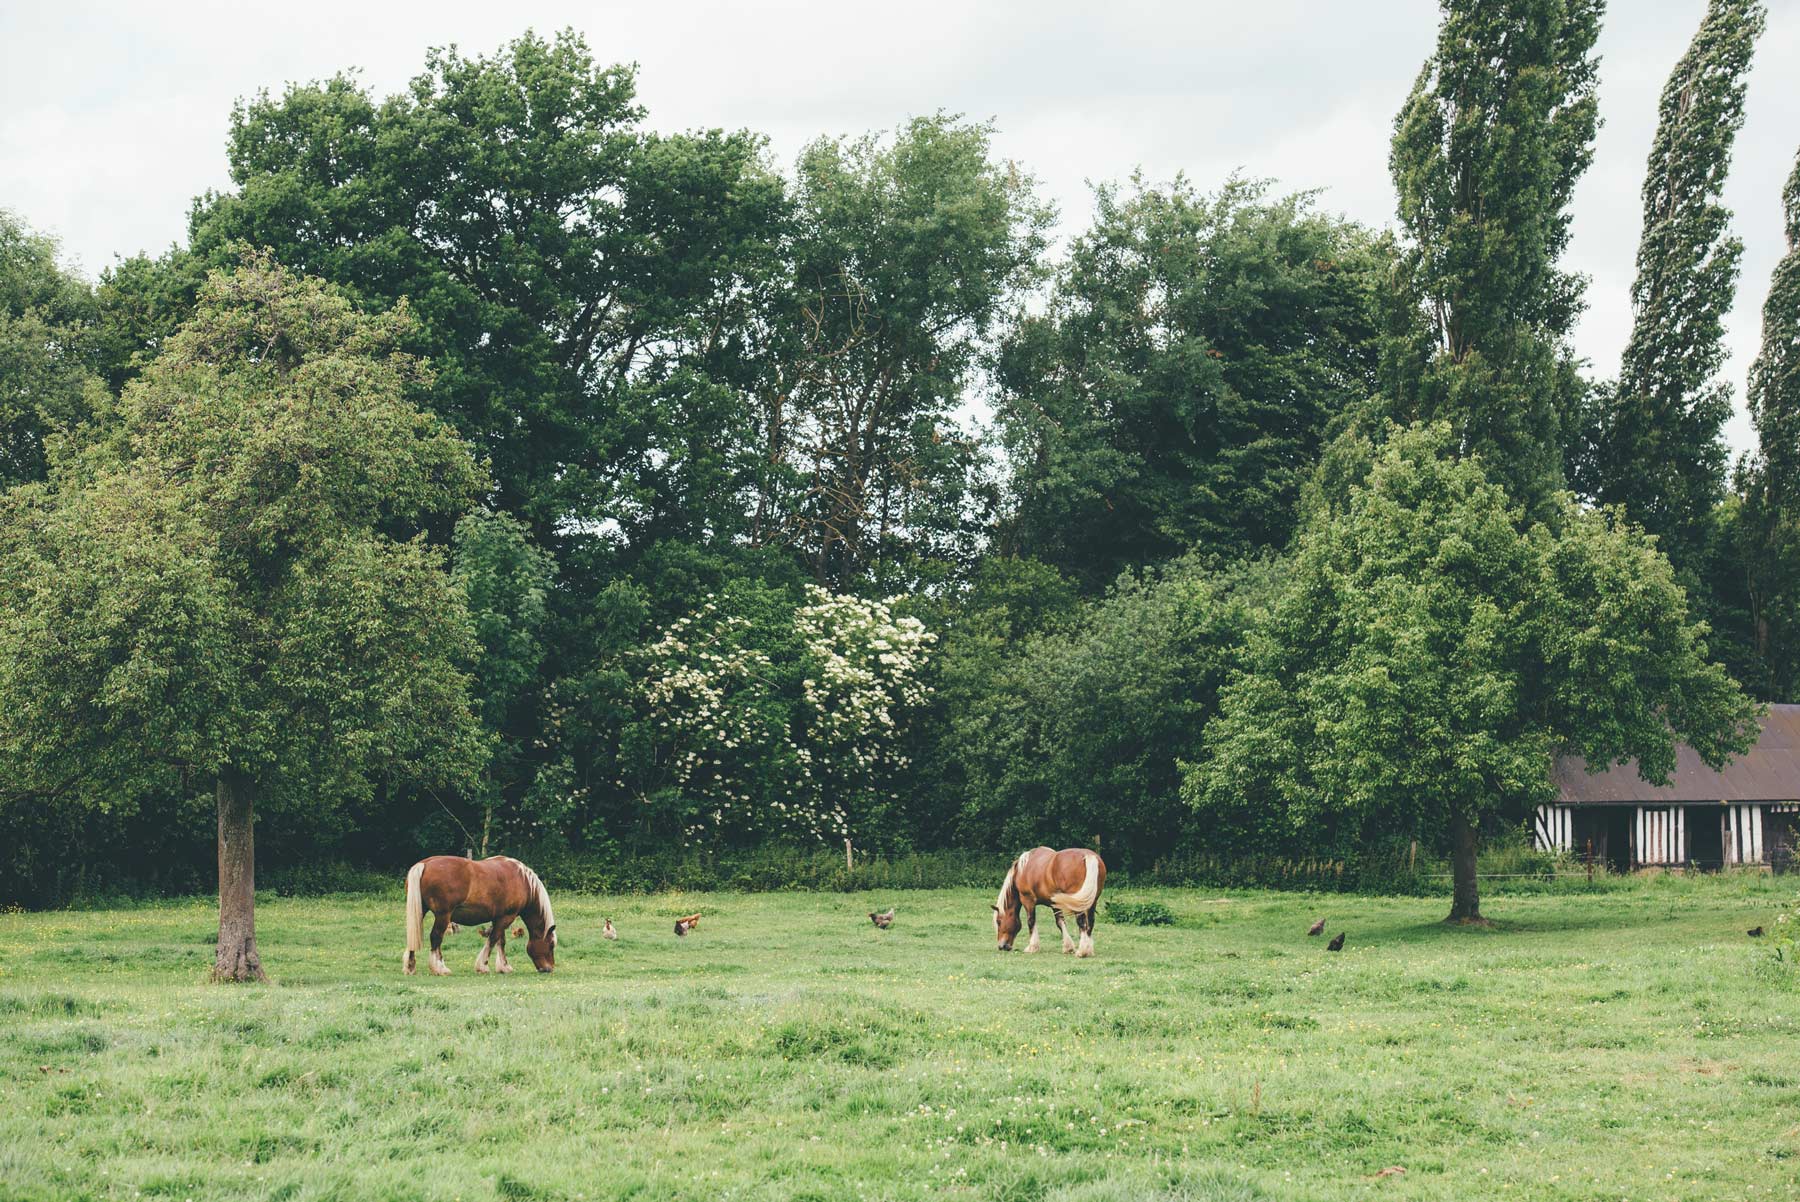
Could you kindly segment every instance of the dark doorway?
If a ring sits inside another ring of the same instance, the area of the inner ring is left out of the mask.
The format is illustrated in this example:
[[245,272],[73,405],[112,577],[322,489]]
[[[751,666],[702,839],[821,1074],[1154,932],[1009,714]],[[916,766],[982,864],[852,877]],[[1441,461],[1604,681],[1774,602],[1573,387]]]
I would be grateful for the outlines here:
[[1694,867],[1707,870],[1716,870],[1722,867],[1724,857],[1721,807],[1715,806],[1686,807],[1684,820],[1689,846],[1689,861]]
[[1637,807],[1629,806],[1604,806],[1601,811],[1602,828],[1605,834],[1605,859],[1609,870],[1622,873],[1630,871],[1634,852],[1632,836],[1632,826]]

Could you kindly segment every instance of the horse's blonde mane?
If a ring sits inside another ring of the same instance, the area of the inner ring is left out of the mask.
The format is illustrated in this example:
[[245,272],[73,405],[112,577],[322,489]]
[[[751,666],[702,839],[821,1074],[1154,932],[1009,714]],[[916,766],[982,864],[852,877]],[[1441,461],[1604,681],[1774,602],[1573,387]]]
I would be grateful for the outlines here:
[[1007,905],[1008,895],[1014,888],[1017,863],[1010,866],[998,893],[995,904],[995,909],[1003,911]]
[[515,859],[507,857],[521,872],[533,897],[534,902],[540,913],[545,928],[550,934],[551,944],[555,947],[556,940],[554,929],[556,921],[548,892],[540,877],[527,865]]

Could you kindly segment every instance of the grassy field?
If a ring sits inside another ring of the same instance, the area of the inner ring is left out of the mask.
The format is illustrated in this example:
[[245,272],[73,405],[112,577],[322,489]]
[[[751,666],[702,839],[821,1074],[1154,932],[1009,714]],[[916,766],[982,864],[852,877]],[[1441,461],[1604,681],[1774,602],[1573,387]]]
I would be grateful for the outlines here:
[[[1092,1202],[1115,1199],[1696,1199],[1800,1196],[1800,990],[1744,928],[1770,921],[1792,888],[1785,879],[1660,880],[1598,895],[1491,898],[1492,932],[1442,929],[1443,901],[1141,890],[1177,914],[1175,927],[1098,926],[1096,959],[993,952],[985,893],[686,895],[558,901],[562,946],[555,975],[475,976],[473,931],[449,940],[452,978],[401,977],[399,897],[270,901],[259,908],[259,937],[273,987],[208,987],[213,925],[201,901],[116,911],[0,915],[0,1195],[8,1199],[859,1199],[955,1198]],[[1301,932],[1319,914],[1349,938],[1337,956]],[[692,908],[707,914],[700,932],[677,941],[670,919]],[[863,912],[898,902],[896,928],[874,931]],[[618,943],[598,938],[603,915],[618,923]]]

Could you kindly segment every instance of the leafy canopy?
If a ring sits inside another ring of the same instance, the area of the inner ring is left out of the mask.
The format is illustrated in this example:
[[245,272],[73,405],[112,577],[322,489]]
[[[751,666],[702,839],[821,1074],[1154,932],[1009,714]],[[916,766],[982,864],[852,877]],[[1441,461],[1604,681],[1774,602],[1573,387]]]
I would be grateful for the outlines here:
[[1443,424],[1392,430],[1365,480],[1351,488],[1348,503],[1317,514],[1300,536],[1291,575],[1248,643],[1246,670],[1225,689],[1206,741],[1212,757],[1189,770],[1187,799],[1236,831],[1316,829],[1356,835],[1371,827],[1436,835],[1458,817],[1473,825],[1489,815],[1515,816],[1551,795],[1551,757],[1572,752],[1596,766],[1635,758],[1644,778],[1661,784],[1673,768],[1676,737],[1714,766],[1749,747],[1757,709],[1707,654],[1706,629],[1692,621],[1669,564],[1644,535],[1608,512],[1580,510],[1565,498],[1556,524],[1529,522],[1477,459],[1457,459],[1457,435]]
[[53,460],[48,482],[14,489],[0,503],[0,757],[34,789],[101,804],[231,771],[275,802],[328,805],[394,775],[464,776],[486,753],[469,706],[465,667],[474,652],[462,595],[422,531],[427,522],[467,506],[483,477],[455,433],[408,400],[430,380],[420,363],[395,349],[407,330],[405,311],[367,317],[336,293],[252,254],[239,269],[211,276],[192,317],[120,399],[118,419],[105,438]]
[[1603,0],[1444,0],[1438,40],[1395,124],[1390,160],[1409,251],[1397,285],[1426,317],[1425,330],[1403,328],[1388,346],[1384,364],[1387,412],[1404,421],[1449,422],[1464,452],[1482,455],[1497,480],[1533,514],[1551,513],[1561,483],[1564,418],[1577,404],[1579,385],[1563,341],[1580,309],[1582,280],[1557,267],[1569,236],[1569,204],[1576,181],[1589,164],[1597,121],[1595,45]]
[[1379,319],[1376,290],[1391,266],[1391,251],[1359,228],[1311,210],[1308,195],[1269,199],[1264,185],[1236,179],[1209,197],[1179,178],[1167,188],[1098,189],[1095,224],[1073,244],[1044,315],[1027,317],[1011,332],[999,358],[999,423],[1014,466],[1012,505],[1002,536],[1015,550],[1052,564],[1099,590],[1128,568],[1165,561],[1194,547],[1225,555],[1284,546],[1293,532],[1297,495],[1331,423],[1374,389]]

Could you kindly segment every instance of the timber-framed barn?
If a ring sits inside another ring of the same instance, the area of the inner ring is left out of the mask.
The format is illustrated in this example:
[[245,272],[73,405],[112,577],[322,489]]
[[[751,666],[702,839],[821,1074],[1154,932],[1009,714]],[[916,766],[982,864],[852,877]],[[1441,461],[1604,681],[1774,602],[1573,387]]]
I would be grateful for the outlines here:
[[1635,760],[1591,774],[1580,757],[1560,757],[1553,768],[1557,801],[1537,808],[1533,823],[1536,846],[1559,851],[1622,871],[1647,867],[1687,867],[1710,869],[1740,865],[1769,865],[1779,872],[1792,868],[1800,841],[1800,705],[1771,705],[1755,747],[1719,771],[1707,767],[1690,747],[1678,745],[1676,766],[1667,785],[1655,786],[1639,777]]

